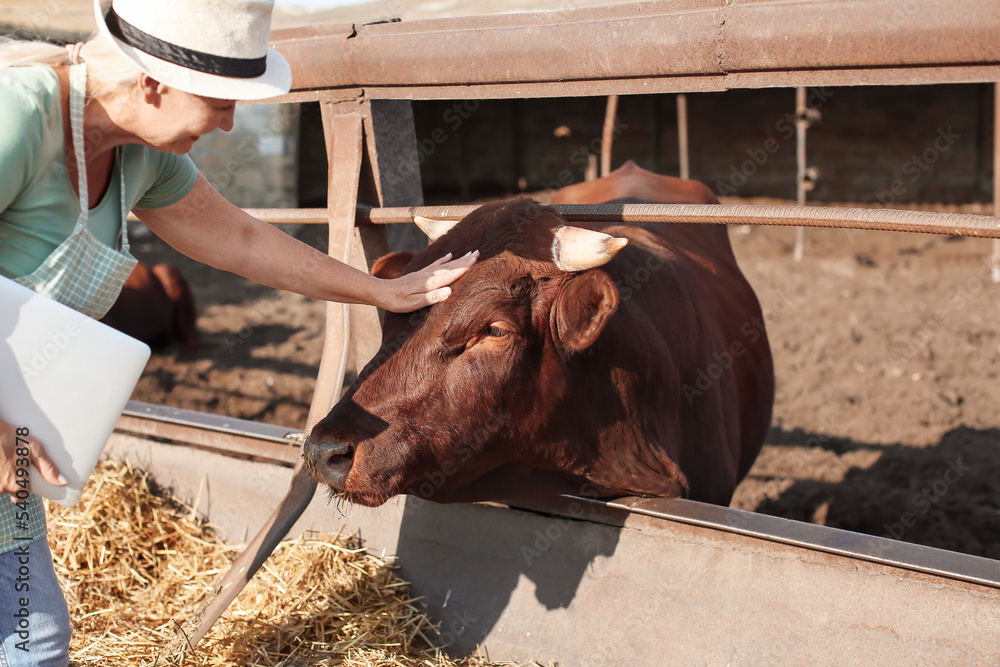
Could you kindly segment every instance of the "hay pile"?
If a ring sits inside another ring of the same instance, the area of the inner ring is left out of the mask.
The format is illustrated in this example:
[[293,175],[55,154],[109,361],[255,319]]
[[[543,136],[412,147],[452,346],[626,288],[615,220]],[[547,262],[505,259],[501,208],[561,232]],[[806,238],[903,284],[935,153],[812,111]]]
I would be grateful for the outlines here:
[[[108,462],[98,466],[80,502],[72,509],[53,504],[48,505],[49,540],[56,569],[65,590],[74,629],[70,665],[164,666],[177,661],[159,653],[172,641],[240,550],[224,543],[191,509],[151,492],[148,476],[126,465]],[[337,535],[283,543],[184,664],[215,666],[337,665],[388,666],[486,665],[478,658],[454,663],[432,647],[433,626],[408,595],[407,586],[384,561],[367,554],[356,539]]]

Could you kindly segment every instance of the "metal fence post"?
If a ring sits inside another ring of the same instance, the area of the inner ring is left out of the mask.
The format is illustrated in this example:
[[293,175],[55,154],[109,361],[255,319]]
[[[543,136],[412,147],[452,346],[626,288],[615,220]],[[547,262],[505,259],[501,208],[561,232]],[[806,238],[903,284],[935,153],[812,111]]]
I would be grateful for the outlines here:
[[[329,162],[328,201],[329,251],[331,257],[350,264],[355,221],[358,187],[362,156],[362,115],[358,113],[343,113],[342,106],[331,100],[325,99],[320,101]],[[348,304],[327,303],[325,341],[316,384],[306,427],[307,433],[329,410],[339,395],[345,374],[350,336],[350,317]]]
[[[799,86],[796,90],[796,101],[797,167],[796,183],[797,187],[797,205],[804,206],[806,199],[806,192],[814,188],[817,175],[816,169],[807,166],[806,136],[808,129],[813,122],[819,119],[820,115],[818,110],[809,108],[807,100],[807,88]],[[793,253],[794,261],[798,262],[802,260],[804,249],[804,227],[798,227],[796,231],[796,240]]]
[[686,180],[690,178],[689,150],[688,141],[688,129],[687,98],[685,93],[679,93],[676,98],[677,108],[678,130],[679,170],[679,177]]
[[[993,216],[1000,217],[1000,83],[994,83],[994,142],[993,165]],[[995,239],[992,244],[991,265],[991,278],[993,283],[1000,283],[1000,239]]]

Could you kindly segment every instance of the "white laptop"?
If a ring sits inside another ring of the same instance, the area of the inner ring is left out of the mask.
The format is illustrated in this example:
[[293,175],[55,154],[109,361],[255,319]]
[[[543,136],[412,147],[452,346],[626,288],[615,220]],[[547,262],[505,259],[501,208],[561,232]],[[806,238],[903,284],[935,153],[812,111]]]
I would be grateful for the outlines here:
[[15,427],[26,427],[41,443],[68,482],[64,487],[50,485],[32,466],[29,478],[33,492],[67,506],[76,503],[108,440],[150,356],[150,349],[145,344],[72,309],[40,295],[8,279],[0,277],[0,417]]

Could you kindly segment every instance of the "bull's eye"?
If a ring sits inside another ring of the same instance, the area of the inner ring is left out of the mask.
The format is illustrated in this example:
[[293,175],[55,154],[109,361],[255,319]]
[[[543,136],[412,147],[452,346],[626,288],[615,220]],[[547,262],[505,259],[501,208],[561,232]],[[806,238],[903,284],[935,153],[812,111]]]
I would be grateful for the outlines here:
[[511,334],[516,333],[516,329],[509,323],[502,321],[496,321],[484,327],[470,337],[466,343],[465,350],[470,350],[482,345],[484,349],[491,350],[501,350],[510,347],[511,342],[515,340]]
[[503,326],[499,325],[499,323],[494,323],[487,327],[484,334],[491,337],[497,337],[497,338],[506,336],[513,332],[510,330]]

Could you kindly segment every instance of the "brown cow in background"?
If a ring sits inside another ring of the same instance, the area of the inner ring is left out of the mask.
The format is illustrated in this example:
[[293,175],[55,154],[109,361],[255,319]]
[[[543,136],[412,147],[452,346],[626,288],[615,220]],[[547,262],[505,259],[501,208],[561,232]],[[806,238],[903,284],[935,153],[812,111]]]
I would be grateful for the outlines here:
[[185,352],[192,352],[198,348],[198,339],[194,298],[187,282],[175,267],[165,264],[154,265],[151,269],[140,262],[129,276],[116,303],[101,321],[110,326],[145,343],[154,349],[162,349],[177,341]]
[[[303,452],[312,477],[354,503],[375,506],[402,492],[444,502],[512,499],[570,493],[603,497],[628,495],[679,497],[726,505],[760,450],[770,422],[774,391],[772,359],[758,300],[737,266],[724,225],[566,223],[555,211],[527,199],[482,205],[419,255],[395,253],[379,261],[372,272],[384,278],[419,269],[449,251],[458,256],[479,248],[481,260],[454,286],[449,300],[416,314],[386,314],[381,349],[332,412],[312,430]],[[649,173],[630,163],[606,178],[566,188],[555,196],[560,203],[588,203],[637,197],[650,202],[716,201],[704,185]]]

